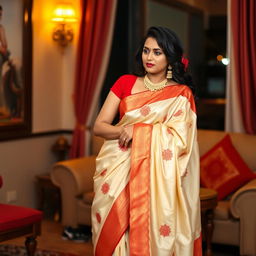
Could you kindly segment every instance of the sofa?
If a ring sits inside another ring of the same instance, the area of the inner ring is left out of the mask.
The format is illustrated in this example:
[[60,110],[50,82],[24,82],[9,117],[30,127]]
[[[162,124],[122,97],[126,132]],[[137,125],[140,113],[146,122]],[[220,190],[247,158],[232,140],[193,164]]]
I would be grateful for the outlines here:
[[[54,165],[51,171],[51,178],[54,184],[60,188],[62,201],[62,222],[63,226],[69,226],[76,227],[81,224],[86,225],[91,225],[90,211],[93,198],[93,177],[95,169],[95,158],[104,140],[98,137],[92,137],[92,155],[86,157],[58,162]],[[217,207],[214,211],[214,228],[212,242],[220,244],[235,245],[240,247],[240,255],[256,255],[256,179],[252,179],[223,200],[218,201]],[[233,144],[250,169],[256,171],[256,136],[238,133],[229,133]],[[200,157],[204,154],[223,138],[227,133],[223,131],[203,130],[198,129],[198,138]]]

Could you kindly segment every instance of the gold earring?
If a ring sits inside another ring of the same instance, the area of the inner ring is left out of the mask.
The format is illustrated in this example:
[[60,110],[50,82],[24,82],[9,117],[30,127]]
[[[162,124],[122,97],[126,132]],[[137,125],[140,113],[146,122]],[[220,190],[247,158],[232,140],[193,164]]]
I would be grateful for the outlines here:
[[167,79],[171,79],[172,77],[172,69],[171,65],[169,65],[167,71],[166,79],[167,77]]

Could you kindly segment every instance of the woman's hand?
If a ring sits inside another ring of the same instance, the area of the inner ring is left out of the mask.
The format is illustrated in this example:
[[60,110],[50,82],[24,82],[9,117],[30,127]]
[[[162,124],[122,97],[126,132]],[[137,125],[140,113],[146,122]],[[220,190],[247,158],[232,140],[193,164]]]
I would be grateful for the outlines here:
[[120,135],[119,140],[119,145],[122,147],[128,147],[129,144],[132,139],[133,135],[133,125],[131,125],[127,126],[123,127],[123,128]]

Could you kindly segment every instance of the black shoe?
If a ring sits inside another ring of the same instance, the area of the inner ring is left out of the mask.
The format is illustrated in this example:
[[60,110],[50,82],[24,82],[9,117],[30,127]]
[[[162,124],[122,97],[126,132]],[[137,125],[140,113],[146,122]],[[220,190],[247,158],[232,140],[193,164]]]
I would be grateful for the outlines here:
[[79,229],[74,228],[70,227],[66,227],[65,229],[64,227],[64,230],[62,234],[62,239],[65,240],[69,240],[80,243],[83,242],[85,242],[89,240],[90,238],[89,236],[79,231]]

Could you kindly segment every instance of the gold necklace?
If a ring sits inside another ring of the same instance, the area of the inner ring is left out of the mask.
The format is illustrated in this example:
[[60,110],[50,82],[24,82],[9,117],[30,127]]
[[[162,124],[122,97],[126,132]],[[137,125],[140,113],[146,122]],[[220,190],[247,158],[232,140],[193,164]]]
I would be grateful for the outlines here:
[[167,83],[167,79],[165,79],[159,83],[152,83],[149,79],[147,75],[145,75],[144,80],[144,84],[145,88],[146,88],[151,91],[155,91],[163,89],[165,86],[166,88]]

